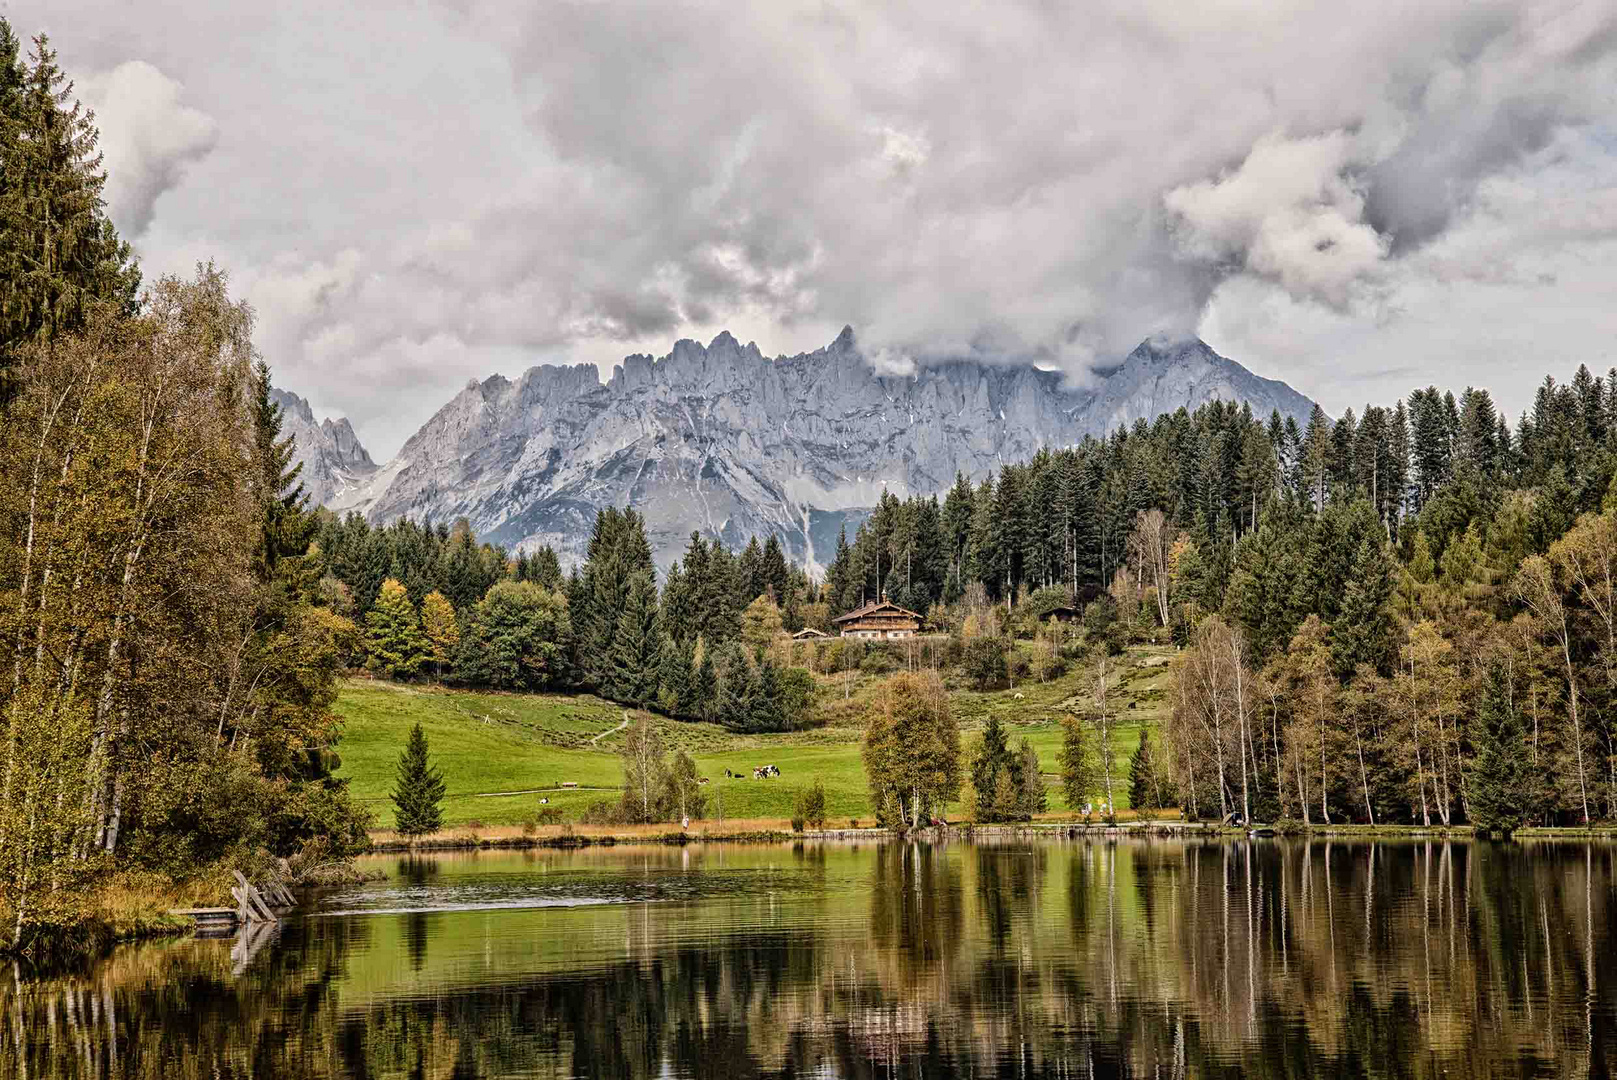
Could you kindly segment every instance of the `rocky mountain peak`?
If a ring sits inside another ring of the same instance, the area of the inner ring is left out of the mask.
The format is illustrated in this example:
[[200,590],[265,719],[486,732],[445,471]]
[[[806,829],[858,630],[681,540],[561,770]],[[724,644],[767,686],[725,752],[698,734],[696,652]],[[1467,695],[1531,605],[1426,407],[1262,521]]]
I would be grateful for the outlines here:
[[681,338],[664,357],[626,356],[603,385],[592,365],[534,367],[513,384],[499,375],[471,384],[407,441],[397,458],[331,502],[385,522],[404,516],[437,521],[466,516],[484,538],[523,549],[551,543],[568,560],[580,558],[598,508],[631,505],[644,514],[659,564],[672,562],[693,530],[740,545],[753,535],[778,535],[794,558],[811,564],[827,561],[841,523],[859,520],[886,490],[901,496],[944,492],[960,471],[975,481],[1044,447],[1067,446],[1182,406],[1192,409],[1212,399],[1247,402],[1262,416],[1275,409],[1304,421],[1313,403],[1283,383],[1259,378],[1197,340],[1154,336],[1089,384],[1068,386],[1059,372],[965,359],[927,364],[906,375],[879,375],[860,352],[853,329],[846,326],[833,342],[811,353],[768,359],[753,342],[743,346],[726,330],[705,345]]
[[293,460],[303,465],[300,479],[312,503],[319,505],[329,505],[340,501],[370,478],[378,468],[360,442],[347,417],[326,420],[317,423],[310,403],[303,397],[284,390],[271,388],[271,399],[282,409],[282,435],[293,437]]

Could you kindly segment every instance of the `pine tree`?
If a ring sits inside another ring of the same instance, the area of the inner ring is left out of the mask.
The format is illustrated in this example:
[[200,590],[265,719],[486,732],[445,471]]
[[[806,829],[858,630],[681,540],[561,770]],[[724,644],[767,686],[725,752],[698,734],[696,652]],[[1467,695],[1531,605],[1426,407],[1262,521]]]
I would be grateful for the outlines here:
[[557,553],[550,545],[545,545],[530,559],[530,574],[533,581],[545,588],[554,591],[560,589],[564,581]]
[[1529,802],[1532,783],[1531,769],[1521,721],[1511,701],[1503,664],[1493,662],[1485,675],[1475,719],[1470,732],[1474,755],[1466,790],[1468,814],[1477,830],[1499,832],[1508,835],[1522,825]]
[[613,636],[609,688],[617,700],[644,706],[653,702],[657,692],[661,633],[655,581],[649,571],[642,571],[634,575]]
[[394,677],[407,678],[417,674],[428,655],[427,646],[420,629],[417,614],[403,585],[395,579],[389,578],[383,582],[375,604],[366,615],[368,666]]
[[130,251],[105,215],[102,195],[105,179],[91,115],[73,98],[73,85],[60,70],[45,34],[36,37],[29,62],[18,64],[18,43],[9,25],[0,21],[0,208],[0,403],[7,399],[8,371],[18,344],[80,329],[92,308],[100,302],[133,314],[141,276]]
[[777,605],[785,605],[789,583],[789,569],[779,539],[772,533],[764,545],[760,570],[763,584]]
[[409,740],[399,759],[396,782],[392,797],[396,812],[395,830],[411,838],[436,832],[442,825],[441,802],[446,787],[441,771],[429,764],[428,742],[420,724],[416,723],[412,728]]
[[1008,789],[1011,793],[1009,803],[1002,803],[1000,788],[1002,776],[1009,782],[1011,756],[1004,727],[997,713],[991,713],[971,764],[970,775],[973,793],[973,818],[980,822],[1004,821],[1006,810],[1014,808],[1016,801],[1016,786],[1013,782]]
[[1078,717],[1069,714],[1062,719],[1063,738],[1060,756],[1063,795],[1070,813],[1077,814],[1087,802],[1095,784],[1095,767],[1084,725]]
[[1028,738],[1024,737],[1021,741],[1018,756],[1018,818],[1029,821],[1033,816],[1045,812],[1048,806],[1048,796],[1037,753]]
[[695,714],[710,721],[716,719],[720,703],[719,699],[720,695],[718,677],[711,648],[704,648],[702,658],[695,664],[695,674],[691,691]]
[[1130,760],[1130,806],[1137,811],[1147,808],[1154,808],[1157,804],[1157,783],[1148,730],[1142,728],[1138,746]]

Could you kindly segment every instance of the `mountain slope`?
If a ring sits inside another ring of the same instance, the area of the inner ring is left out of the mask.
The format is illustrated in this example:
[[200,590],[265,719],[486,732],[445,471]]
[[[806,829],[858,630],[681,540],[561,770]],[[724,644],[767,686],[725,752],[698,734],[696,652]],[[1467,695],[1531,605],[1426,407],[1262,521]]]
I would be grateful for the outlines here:
[[911,376],[874,374],[847,328],[829,347],[774,360],[723,332],[707,346],[681,339],[666,357],[628,356],[604,386],[591,365],[533,367],[514,382],[499,376],[469,384],[362,485],[335,496],[327,505],[363,510],[374,520],[468,517],[480,536],[515,546],[553,545],[566,556],[579,556],[598,507],[630,504],[643,513],[659,564],[673,560],[693,529],[740,544],[750,535],[778,534],[795,559],[827,562],[841,522],[860,518],[886,488],[901,496],[944,491],[959,470],[976,479],[1047,446],[1065,446],[1156,414],[1217,399],[1247,401],[1260,416],[1276,408],[1305,422],[1313,403],[1284,384],[1259,378],[1197,341],[1148,340],[1091,386],[1064,387],[1061,374],[1020,366],[961,361],[923,367]]
[[313,504],[330,505],[340,503],[377,471],[377,466],[360,443],[347,418],[316,423],[311,406],[307,400],[293,393],[271,388],[271,398],[282,409],[282,435],[294,437],[294,460],[304,465],[299,477]]

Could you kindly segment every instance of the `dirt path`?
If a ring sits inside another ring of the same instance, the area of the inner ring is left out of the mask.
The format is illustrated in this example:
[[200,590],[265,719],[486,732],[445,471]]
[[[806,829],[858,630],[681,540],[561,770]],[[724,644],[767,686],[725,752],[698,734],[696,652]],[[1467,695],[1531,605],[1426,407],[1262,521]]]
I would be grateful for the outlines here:
[[601,738],[614,734],[628,727],[631,722],[627,711],[624,711],[621,723],[615,727],[602,732],[593,737],[589,740],[591,745],[595,746]]

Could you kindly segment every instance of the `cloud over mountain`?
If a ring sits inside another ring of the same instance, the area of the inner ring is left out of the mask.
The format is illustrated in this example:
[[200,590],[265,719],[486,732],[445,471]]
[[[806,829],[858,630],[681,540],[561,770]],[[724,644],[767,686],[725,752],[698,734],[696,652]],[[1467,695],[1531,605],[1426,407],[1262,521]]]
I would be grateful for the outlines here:
[[[1585,180],[1595,197],[1612,186],[1612,85],[1617,85],[1617,7],[1606,0],[1371,0],[1346,7],[1291,0],[1260,5],[1159,0],[1062,5],[1012,0],[988,8],[920,3],[559,3],[530,8],[482,0],[343,11],[301,0],[231,18],[196,0],[148,17],[80,0],[18,0],[37,19],[102,27],[82,55],[88,71],[142,59],[181,82],[219,123],[219,142],[166,197],[142,248],[160,268],[187,269],[198,256],[219,256],[259,308],[266,353],[296,383],[349,414],[375,445],[391,447],[464,378],[550,359],[600,363],[682,333],[707,338],[722,326],[800,350],[853,322],[868,352],[897,366],[938,357],[1030,360],[1078,374],[1153,332],[1199,333],[1265,372],[1325,385],[1328,406],[1389,398],[1488,354],[1490,335],[1458,325],[1434,355],[1416,326],[1439,284],[1449,307],[1510,308],[1552,353],[1606,331],[1612,316],[1599,304],[1548,314],[1543,284],[1486,292],[1471,279],[1519,253],[1495,245],[1487,264],[1459,265],[1482,231],[1516,235],[1488,186],[1511,183],[1542,191]],[[1549,273],[1563,278],[1592,263],[1611,287],[1610,261],[1569,244]],[[1281,311],[1305,331],[1288,347],[1281,335],[1217,338],[1273,321]],[[1471,370],[1510,400],[1514,366]],[[1582,173],[1556,148],[1568,145],[1597,160]],[[227,31],[244,45],[228,60],[213,46]],[[152,201],[130,198],[130,227],[140,227]]]

